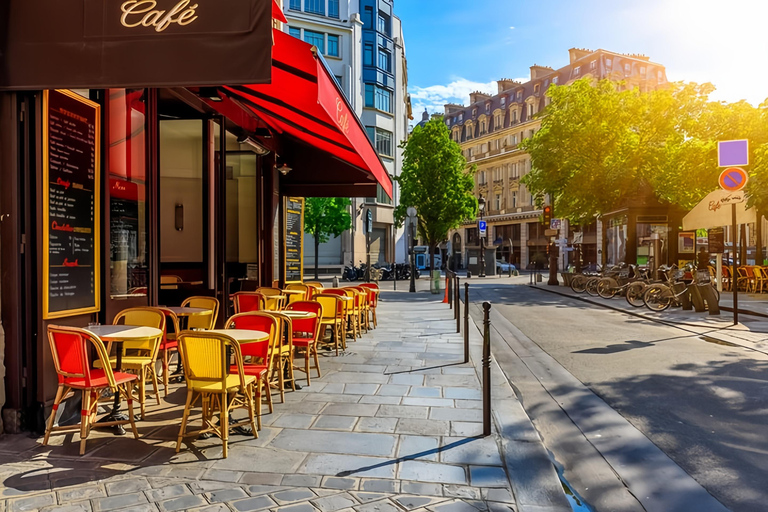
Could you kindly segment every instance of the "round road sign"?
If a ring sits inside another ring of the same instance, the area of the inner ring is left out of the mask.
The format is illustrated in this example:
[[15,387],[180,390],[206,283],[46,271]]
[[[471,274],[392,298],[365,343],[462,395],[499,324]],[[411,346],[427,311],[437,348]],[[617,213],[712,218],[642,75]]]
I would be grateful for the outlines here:
[[747,184],[748,178],[746,171],[737,167],[731,167],[724,170],[719,177],[719,183],[722,189],[729,191],[737,191],[742,189]]

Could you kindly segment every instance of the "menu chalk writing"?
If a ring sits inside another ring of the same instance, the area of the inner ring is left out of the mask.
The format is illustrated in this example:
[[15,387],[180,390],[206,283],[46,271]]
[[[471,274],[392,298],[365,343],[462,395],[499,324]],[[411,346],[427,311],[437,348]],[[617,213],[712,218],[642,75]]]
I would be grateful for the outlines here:
[[285,219],[285,282],[299,282],[303,281],[303,246],[304,198],[292,198],[288,197],[286,202]]
[[45,92],[44,107],[44,227],[44,318],[49,319],[99,311],[99,245],[98,237],[100,113],[99,105],[68,91],[53,90]]

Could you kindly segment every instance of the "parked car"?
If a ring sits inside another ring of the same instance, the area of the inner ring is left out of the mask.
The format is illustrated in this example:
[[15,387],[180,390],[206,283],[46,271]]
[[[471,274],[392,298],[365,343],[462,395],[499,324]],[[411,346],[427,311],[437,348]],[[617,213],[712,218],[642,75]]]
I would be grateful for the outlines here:
[[512,272],[516,270],[516,268],[514,264],[507,263],[502,260],[496,260],[496,273],[499,274]]

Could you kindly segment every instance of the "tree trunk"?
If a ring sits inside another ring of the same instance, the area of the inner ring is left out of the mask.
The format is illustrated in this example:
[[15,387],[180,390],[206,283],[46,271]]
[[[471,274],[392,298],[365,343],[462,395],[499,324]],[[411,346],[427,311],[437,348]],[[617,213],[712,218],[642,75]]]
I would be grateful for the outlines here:
[[319,279],[319,239],[316,235],[314,238],[314,279],[317,280]]

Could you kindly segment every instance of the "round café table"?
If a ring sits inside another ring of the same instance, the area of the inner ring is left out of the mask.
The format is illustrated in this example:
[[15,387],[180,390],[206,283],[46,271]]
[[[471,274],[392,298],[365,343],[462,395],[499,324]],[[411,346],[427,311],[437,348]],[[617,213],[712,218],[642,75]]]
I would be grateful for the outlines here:
[[[146,341],[163,336],[163,331],[157,328],[142,326],[118,325],[91,325],[84,329],[95,335],[103,341],[114,343],[116,346],[116,360],[115,369],[120,372],[122,364],[122,343],[128,341]],[[126,416],[120,413],[121,403],[120,393],[115,393],[112,412],[98,421],[101,422],[124,421],[129,420]],[[125,428],[121,425],[115,425],[117,435],[125,435]]]

